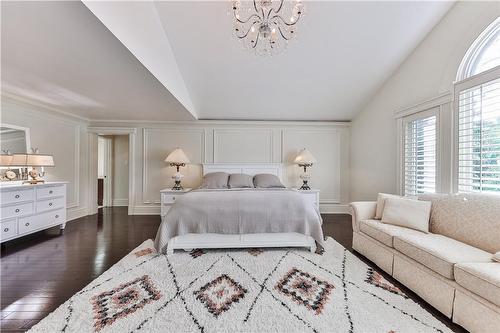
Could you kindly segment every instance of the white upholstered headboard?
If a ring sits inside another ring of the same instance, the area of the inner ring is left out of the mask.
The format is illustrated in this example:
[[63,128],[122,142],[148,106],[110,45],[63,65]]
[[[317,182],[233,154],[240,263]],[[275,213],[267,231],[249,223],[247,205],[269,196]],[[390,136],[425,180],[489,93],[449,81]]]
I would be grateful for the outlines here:
[[252,176],[263,173],[272,174],[278,176],[281,181],[283,181],[282,176],[282,171],[283,167],[281,163],[249,163],[245,164],[227,163],[219,164],[221,163],[213,163],[209,164],[203,164],[203,175],[213,172],[225,172],[230,174],[233,173],[242,173],[247,174]]

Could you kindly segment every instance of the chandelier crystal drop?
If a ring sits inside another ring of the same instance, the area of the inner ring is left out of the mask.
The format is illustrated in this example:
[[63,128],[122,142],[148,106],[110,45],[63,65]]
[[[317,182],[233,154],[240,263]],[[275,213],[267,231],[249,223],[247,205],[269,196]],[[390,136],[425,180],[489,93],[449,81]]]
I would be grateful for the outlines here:
[[301,18],[304,14],[304,6],[301,0],[293,0],[289,1],[279,0],[255,0],[251,1],[241,0],[233,0],[231,10],[233,16],[234,26],[233,30],[234,34],[243,44],[247,48],[253,50],[256,54],[263,55],[268,55],[277,53],[286,48],[288,42],[296,37],[297,33],[296,27]]

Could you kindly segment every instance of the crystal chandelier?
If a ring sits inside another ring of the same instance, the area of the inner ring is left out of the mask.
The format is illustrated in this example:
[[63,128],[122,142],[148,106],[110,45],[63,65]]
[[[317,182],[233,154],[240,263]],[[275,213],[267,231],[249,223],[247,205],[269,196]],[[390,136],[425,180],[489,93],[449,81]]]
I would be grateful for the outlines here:
[[301,0],[283,1],[285,0],[259,0],[247,1],[233,0],[231,10],[233,15],[234,25],[233,31],[236,37],[242,42],[245,47],[255,51],[255,53],[264,55],[277,53],[286,47],[288,41],[294,38],[297,34],[296,27],[304,12],[304,7]]

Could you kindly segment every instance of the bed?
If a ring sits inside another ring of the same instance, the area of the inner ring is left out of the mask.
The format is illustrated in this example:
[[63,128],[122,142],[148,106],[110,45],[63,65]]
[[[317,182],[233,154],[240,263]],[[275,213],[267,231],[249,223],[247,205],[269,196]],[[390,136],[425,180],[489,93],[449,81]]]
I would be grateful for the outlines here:
[[[189,250],[208,248],[249,248],[272,247],[298,247],[307,248],[312,252],[316,252],[316,243],[323,244],[322,219],[317,207],[304,199],[303,195],[292,189],[227,189],[201,190],[197,189],[181,196],[163,218],[154,243],[160,252],[171,254],[177,249]],[[203,175],[214,172],[241,173],[252,175],[263,173],[274,174],[282,180],[282,164],[203,164]]]

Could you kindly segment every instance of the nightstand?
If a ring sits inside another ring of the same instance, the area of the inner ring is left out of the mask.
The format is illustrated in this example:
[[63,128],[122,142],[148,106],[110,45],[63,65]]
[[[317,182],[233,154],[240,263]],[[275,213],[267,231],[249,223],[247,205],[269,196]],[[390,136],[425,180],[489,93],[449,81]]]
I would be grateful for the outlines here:
[[160,212],[161,217],[165,216],[170,208],[175,202],[178,197],[183,195],[191,191],[193,189],[189,188],[185,188],[187,189],[178,190],[166,189],[160,191],[161,199],[161,214]]
[[320,190],[318,189],[304,190],[300,190],[295,188],[292,190],[294,190],[302,194],[307,202],[309,202],[315,206],[318,210],[319,212],[319,198]]

